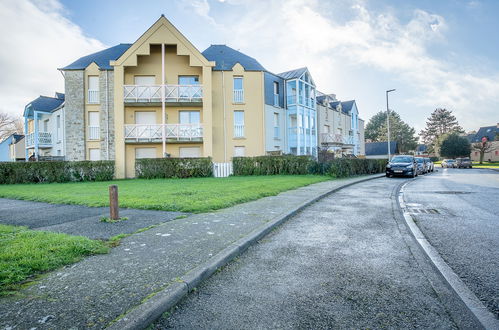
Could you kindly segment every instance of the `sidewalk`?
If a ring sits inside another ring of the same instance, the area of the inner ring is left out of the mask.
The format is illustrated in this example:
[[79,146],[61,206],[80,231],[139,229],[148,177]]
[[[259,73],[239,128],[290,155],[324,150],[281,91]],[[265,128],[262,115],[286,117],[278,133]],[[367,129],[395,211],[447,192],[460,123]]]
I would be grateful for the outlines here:
[[190,288],[214,271],[213,264],[218,266],[238,255],[231,252],[234,245],[240,252],[291,214],[295,214],[299,208],[334,190],[351,184],[380,176],[380,174],[323,182],[214,212],[195,215],[171,221],[149,230],[124,239],[121,244],[106,255],[93,256],[78,263],[48,274],[37,283],[21,291],[19,296],[0,299],[0,329],[16,328],[59,329],[104,328],[112,324],[120,328],[141,327],[155,313],[159,312],[158,305],[172,287]]

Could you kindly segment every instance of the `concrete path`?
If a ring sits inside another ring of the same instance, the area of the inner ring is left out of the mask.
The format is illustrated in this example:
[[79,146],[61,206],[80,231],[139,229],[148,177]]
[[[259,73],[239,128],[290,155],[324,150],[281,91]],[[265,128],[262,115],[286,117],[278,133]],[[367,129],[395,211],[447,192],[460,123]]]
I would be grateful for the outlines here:
[[[81,262],[49,274],[33,285],[21,291],[19,296],[0,299],[0,329],[12,327],[26,329],[34,327],[38,329],[103,328],[116,322],[116,327],[122,329],[135,320],[128,317],[167,290],[190,276],[190,271],[204,265],[213,265],[212,259],[217,259],[217,254],[234,243],[249,237],[259,237],[255,233],[261,232],[277,219],[281,219],[300,206],[310,202],[322,195],[340,187],[377,176],[370,176],[324,182],[214,212],[195,215],[167,222],[147,231],[125,238],[119,247],[113,249],[109,254],[90,257]],[[132,326],[143,326],[147,324],[136,324]]]
[[[171,312],[171,316],[162,318],[154,325],[153,329],[349,329],[388,328],[393,329],[424,328],[452,329],[457,327],[435,288],[443,285],[433,271],[418,254],[418,249],[397,215],[398,210],[394,204],[396,187],[408,179],[380,179],[358,184],[335,193],[307,208],[249,250],[237,260],[231,263],[202,284]],[[466,328],[470,325],[465,323],[458,326]],[[457,305],[451,303],[451,308],[457,310]]]
[[125,217],[129,219],[115,223],[110,223],[102,222],[100,218],[109,217],[109,208],[105,207],[90,207],[74,205],[64,205],[18,200],[4,199],[0,197],[0,223],[22,226],[26,226],[33,229],[65,233],[73,235],[80,235],[95,239],[108,239],[113,236],[120,234],[130,234],[135,232],[140,229],[169,221],[183,214],[178,212],[152,211],[129,209],[120,209],[120,217]]

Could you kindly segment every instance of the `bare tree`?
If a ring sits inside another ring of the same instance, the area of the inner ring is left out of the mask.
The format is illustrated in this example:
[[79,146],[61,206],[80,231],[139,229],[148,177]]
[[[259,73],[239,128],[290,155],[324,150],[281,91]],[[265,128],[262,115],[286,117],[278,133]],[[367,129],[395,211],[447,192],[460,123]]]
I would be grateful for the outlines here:
[[10,114],[2,112],[0,112],[0,141],[2,141],[6,138],[15,133],[22,134],[23,132],[23,123],[21,118],[20,117],[16,117]]
[[495,150],[497,148],[493,146],[492,143],[486,139],[481,142],[475,143],[472,144],[472,148],[475,150],[480,152],[480,158],[479,163],[482,164],[483,162],[484,157],[485,153],[487,153]]

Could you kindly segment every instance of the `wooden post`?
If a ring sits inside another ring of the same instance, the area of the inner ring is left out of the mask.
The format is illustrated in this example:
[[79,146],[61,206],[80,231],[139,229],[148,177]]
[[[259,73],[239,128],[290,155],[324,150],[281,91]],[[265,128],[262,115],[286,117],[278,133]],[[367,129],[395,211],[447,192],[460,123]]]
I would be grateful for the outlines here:
[[113,220],[117,220],[119,219],[119,215],[118,194],[118,186],[116,185],[110,185],[109,188],[110,209],[110,219]]

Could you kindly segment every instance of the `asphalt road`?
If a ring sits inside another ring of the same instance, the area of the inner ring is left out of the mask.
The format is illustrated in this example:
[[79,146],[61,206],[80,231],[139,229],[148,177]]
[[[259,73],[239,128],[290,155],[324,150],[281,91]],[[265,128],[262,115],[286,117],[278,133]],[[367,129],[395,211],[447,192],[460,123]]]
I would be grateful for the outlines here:
[[[431,244],[453,270],[495,316],[499,318],[499,172],[483,169],[439,169],[439,172],[429,176],[425,176],[408,184],[404,190],[405,203],[413,210],[413,217],[419,227]],[[433,213],[420,213],[429,210]]]
[[346,188],[310,206],[251,248],[242,256],[222,269],[184,299],[179,305],[152,326],[156,329],[170,328],[183,329],[289,329],[372,328],[440,328],[451,329],[457,327],[437,292],[438,279],[430,282],[428,278],[428,267],[418,255],[419,251],[399,216],[395,200],[396,187],[408,179],[382,178]]

